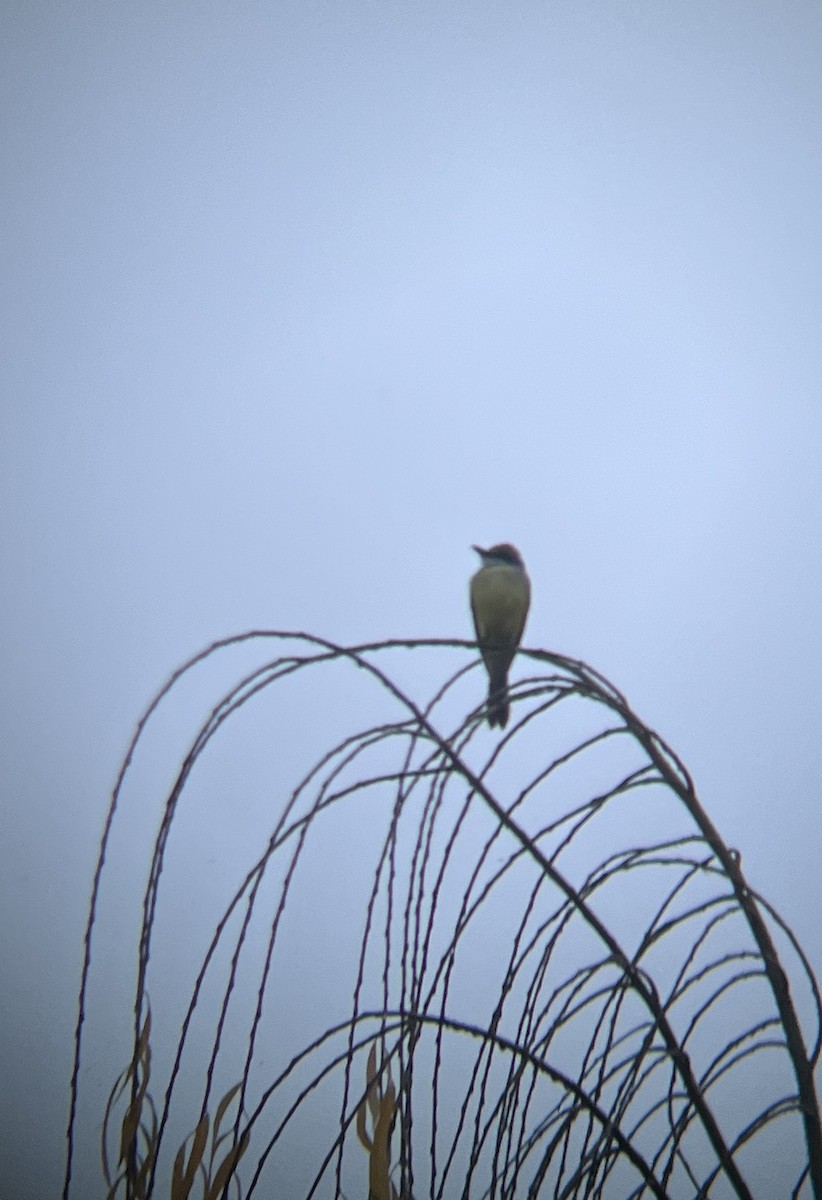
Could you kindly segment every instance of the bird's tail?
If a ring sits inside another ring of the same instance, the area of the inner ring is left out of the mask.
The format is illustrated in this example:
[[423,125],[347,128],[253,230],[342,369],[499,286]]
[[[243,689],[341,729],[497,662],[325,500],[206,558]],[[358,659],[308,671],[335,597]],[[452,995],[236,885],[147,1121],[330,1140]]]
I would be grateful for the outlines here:
[[489,687],[487,707],[487,717],[489,726],[504,728],[508,721],[510,707],[507,686],[507,667],[501,667],[489,672]]

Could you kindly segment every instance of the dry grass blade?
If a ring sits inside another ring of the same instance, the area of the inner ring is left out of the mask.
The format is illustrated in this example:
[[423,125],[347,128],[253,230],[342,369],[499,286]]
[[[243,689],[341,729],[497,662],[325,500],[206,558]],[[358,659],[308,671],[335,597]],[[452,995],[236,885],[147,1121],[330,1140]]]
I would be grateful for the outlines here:
[[136,1153],[138,1132],[142,1118],[143,1108],[149,1085],[151,1066],[151,1049],[150,1044],[151,1022],[151,1014],[149,1009],[140,1032],[133,1062],[129,1072],[131,1084],[131,1098],[121,1126],[120,1153],[120,1162],[128,1163]]
[[191,1150],[187,1163],[185,1154],[188,1138],[180,1147],[174,1161],[171,1185],[171,1200],[188,1200],[198,1169],[201,1165],[207,1142],[210,1123],[208,1114],[204,1114],[193,1133]]
[[249,1135],[247,1131],[242,1136],[240,1141],[230,1148],[210,1181],[207,1182],[204,1194],[204,1200],[218,1200],[223,1194],[229,1181],[234,1174],[239,1163],[248,1148],[249,1140]]

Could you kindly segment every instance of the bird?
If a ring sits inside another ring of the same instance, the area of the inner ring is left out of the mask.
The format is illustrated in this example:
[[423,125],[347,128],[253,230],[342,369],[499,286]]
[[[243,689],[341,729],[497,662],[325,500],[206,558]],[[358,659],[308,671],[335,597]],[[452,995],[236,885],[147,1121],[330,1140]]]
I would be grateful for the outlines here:
[[489,676],[487,718],[489,726],[505,728],[509,715],[509,701],[507,691],[508,672],[521,640],[530,604],[530,583],[521,555],[513,545],[504,542],[486,550],[476,545],[472,547],[480,556],[482,564],[470,581],[470,600],[477,641]]

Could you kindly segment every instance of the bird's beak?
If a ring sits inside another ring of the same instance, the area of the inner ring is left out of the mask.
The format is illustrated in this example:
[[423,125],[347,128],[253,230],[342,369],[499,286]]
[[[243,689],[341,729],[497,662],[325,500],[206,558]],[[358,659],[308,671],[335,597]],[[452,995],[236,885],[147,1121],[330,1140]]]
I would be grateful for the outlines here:
[[471,548],[475,550],[483,559],[487,552],[480,547],[473,544]]

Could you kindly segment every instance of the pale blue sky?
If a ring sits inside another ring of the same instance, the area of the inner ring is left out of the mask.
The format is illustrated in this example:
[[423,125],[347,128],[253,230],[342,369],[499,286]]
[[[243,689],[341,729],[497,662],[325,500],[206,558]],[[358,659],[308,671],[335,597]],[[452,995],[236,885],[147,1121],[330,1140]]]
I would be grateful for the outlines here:
[[64,1117],[83,921],[107,797],[139,712],[176,664],[217,637],[252,627],[301,628],[342,641],[406,635],[469,636],[466,580],[476,565],[469,544],[513,540],[526,558],[535,596],[526,641],[585,659],[609,675],[688,763],[717,826],[742,851],[749,877],[781,909],[822,964],[818,927],[822,529],[822,9],[816,4],[698,0],[535,3],[282,3],[56,4],[6,3],[0,18],[3,221],[2,653],[5,679],[2,713],[4,1082],[0,1088],[0,1173],[21,1200],[54,1194],[61,1175]]

